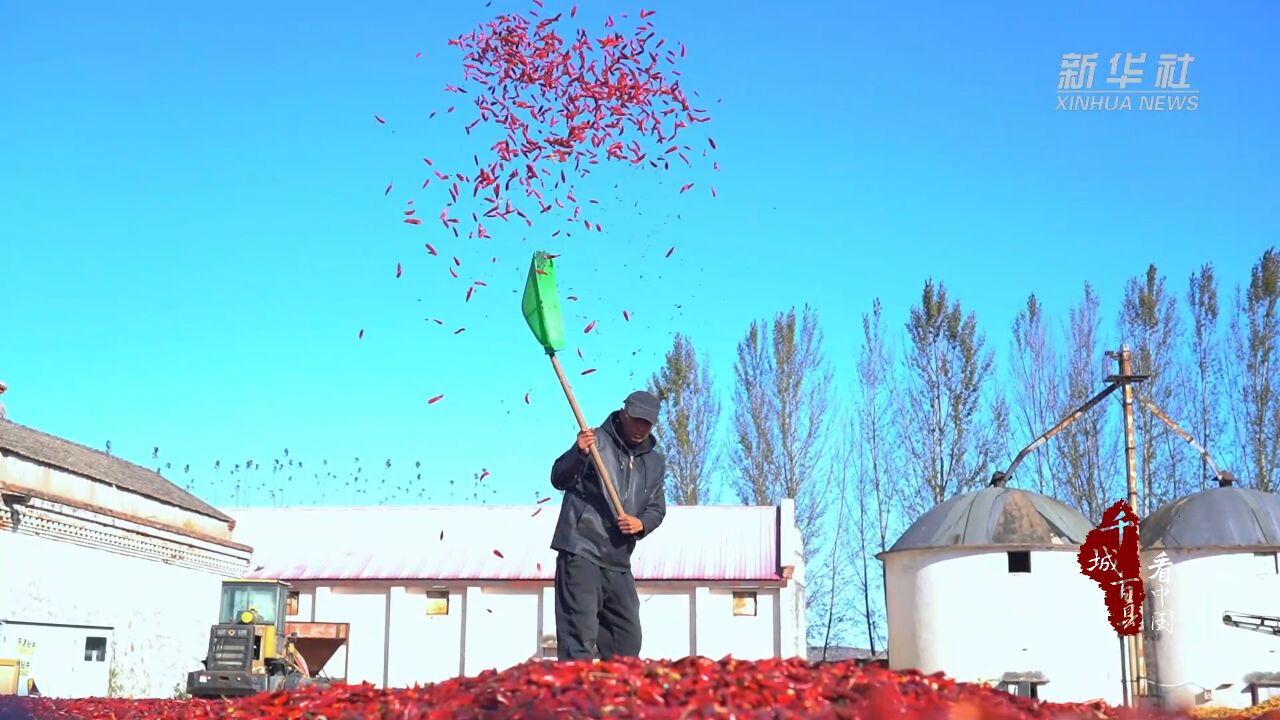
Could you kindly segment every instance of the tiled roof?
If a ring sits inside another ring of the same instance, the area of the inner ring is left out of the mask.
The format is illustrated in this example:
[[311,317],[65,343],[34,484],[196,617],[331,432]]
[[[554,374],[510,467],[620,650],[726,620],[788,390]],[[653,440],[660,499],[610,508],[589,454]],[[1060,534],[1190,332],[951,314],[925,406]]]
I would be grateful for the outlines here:
[[[236,518],[236,539],[254,547],[253,577],[301,580],[553,580],[556,554],[549,546],[559,511],[557,499],[536,507],[478,507],[470,506],[248,509],[227,510]],[[639,541],[632,559],[633,574],[641,580],[779,581],[779,508],[739,506],[670,506],[663,524],[651,535]]]
[[223,521],[231,521],[230,517],[174,484],[157,473],[122,459],[5,419],[0,419],[0,451],[54,467],[171,505]]

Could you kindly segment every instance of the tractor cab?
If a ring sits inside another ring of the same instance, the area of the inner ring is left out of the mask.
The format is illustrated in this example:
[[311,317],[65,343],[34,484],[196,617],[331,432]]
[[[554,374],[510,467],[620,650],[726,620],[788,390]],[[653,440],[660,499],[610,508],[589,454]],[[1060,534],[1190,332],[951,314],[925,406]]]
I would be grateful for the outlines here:
[[285,628],[286,604],[290,585],[282,581],[242,580],[230,580],[223,583],[221,595],[218,623],[222,625],[237,625],[270,626],[274,628],[276,637],[285,637]]

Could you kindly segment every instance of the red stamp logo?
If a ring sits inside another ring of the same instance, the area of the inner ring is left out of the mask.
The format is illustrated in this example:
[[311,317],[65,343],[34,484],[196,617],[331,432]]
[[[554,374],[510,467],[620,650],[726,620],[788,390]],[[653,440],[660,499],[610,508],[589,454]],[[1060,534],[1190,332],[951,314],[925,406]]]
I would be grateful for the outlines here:
[[1121,635],[1136,635],[1143,627],[1142,610],[1145,594],[1141,573],[1138,540],[1138,518],[1125,501],[1119,501],[1105,511],[1100,525],[1088,533],[1077,557],[1082,574],[1096,581],[1103,592],[1111,626]]

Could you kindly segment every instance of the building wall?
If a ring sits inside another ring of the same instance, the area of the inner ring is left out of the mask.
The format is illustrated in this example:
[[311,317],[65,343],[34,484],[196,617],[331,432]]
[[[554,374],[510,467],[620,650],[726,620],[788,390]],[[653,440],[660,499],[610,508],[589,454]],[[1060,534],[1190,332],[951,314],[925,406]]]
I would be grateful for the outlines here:
[[[0,585],[0,619],[18,623],[47,623],[110,628],[111,682],[96,694],[112,691],[119,696],[146,697],[172,697],[176,686],[185,686],[187,672],[201,668],[200,661],[206,656],[209,628],[217,619],[221,577],[211,573],[0,529],[0,556],[5,576]],[[61,663],[39,665],[40,649],[38,641],[32,659],[32,676],[45,695],[60,696],[58,673],[75,672]],[[12,625],[9,640],[13,642],[22,629]],[[0,656],[10,651],[0,647]]]
[[0,454],[0,485],[6,486],[8,492],[20,492],[24,489],[53,497],[74,498],[76,502],[144,519],[176,529],[194,532],[213,539],[230,540],[232,531],[227,522],[172,506],[163,502],[56,468],[31,462],[22,457]]
[[[291,621],[342,622],[351,623],[348,649],[339,651],[323,668],[329,677],[347,677],[349,682],[402,687],[479,673],[491,669],[502,670],[541,656],[543,639],[555,636],[554,590],[541,582],[494,583],[481,585],[409,586],[380,582],[363,582],[331,587],[309,583],[292,583],[299,594],[299,612]],[[639,585],[643,639],[642,658],[677,659],[696,654],[718,659],[728,655],[743,659],[773,658],[782,648],[780,629],[784,623],[797,624],[793,616],[804,608],[785,613],[779,603],[779,588],[735,588],[756,592],[756,615],[733,616],[733,589],[682,584]],[[448,592],[448,615],[427,615],[428,592]]]
[[890,668],[917,669],[925,673],[944,672],[955,679],[972,682],[997,681],[1007,672],[1043,672],[1050,682],[1039,689],[1042,700],[1070,702],[1100,698],[1115,704],[1122,700],[1120,641],[1108,622],[1102,593],[1095,583],[1080,573],[1074,550],[1031,552],[1031,573],[1009,573],[1007,552],[944,550],[898,552],[885,557]]
[[[1168,556],[1172,564],[1165,584],[1168,627],[1147,633],[1151,640],[1148,654],[1156,659],[1148,673],[1178,702],[1191,702],[1191,697],[1206,687],[1214,692],[1208,705],[1243,708],[1251,702],[1243,677],[1252,672],[1276,672],[1280,667],[1280,637],[1224,625],[1223,613],[1231,612],[1280,617],[1280,581],[1275,553],[1256,555],[1252,552],[1222,554],[1214,551],[1169,551]],[[1155,588],[1155,581],[1146,578],[1156,573],[1152,566],[1159,552],[1143,551],[1142,559],[1148,594]],[[1144,614],[1149,623],[1154,618],[1155,598],[1149,595]]]

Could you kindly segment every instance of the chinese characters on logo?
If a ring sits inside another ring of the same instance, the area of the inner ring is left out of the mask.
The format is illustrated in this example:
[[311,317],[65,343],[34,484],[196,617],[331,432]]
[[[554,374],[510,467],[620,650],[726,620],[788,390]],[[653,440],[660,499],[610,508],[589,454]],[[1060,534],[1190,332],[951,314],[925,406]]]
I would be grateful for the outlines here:
[[1104,512],[1102,523],[1088,534],[1078,554],[1077,560],[1083,574],[1097,582],[1102,590],[1110,624],[1120,635],[1135,635],[1142,629],[1142,608],[1145,595],[1140,569],[1138,538],[1138,519],[1126,502],[1120,501]]
[[1168,592],[1168,582],[1170,569],[1172,564],[1166,553],[1162,551],[1147,568],[1156,571],[1147,578],[1155,582],[1155,587],[1151,593],[1156,599],[1156,607],[1154,611],[1151,626],[1152,630],[1172,632],[1172,611],[1165,608],[1164,599]]
[[1155,59],[1154,75],[1147,72],[1148,53],[1116,53],[1102,60],[1107,75],[1096,89],[1095,78],[1100,53],[1062,53],[1057,86],[1057,110],[1133,110],[1135,94],[1138,109],[1152,111],[1190,111],[1198,108],[1198,92],[1188,81],[1189,66],[1197,58],[1189,53],[1161,53]]

